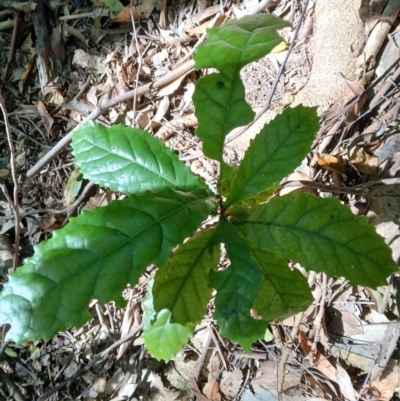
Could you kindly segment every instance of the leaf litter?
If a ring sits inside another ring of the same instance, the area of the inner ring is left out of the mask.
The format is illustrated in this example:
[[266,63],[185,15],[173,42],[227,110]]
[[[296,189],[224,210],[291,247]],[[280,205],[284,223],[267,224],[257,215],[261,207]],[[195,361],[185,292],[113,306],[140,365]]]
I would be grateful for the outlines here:
[[[350,286],[342,280],[309,273],[308,278],[315,300],[306,312],[270,326],[275,340],[260,341],[252,345],[249,355],[220,337],[209,318],[205,318],[182,354],[169,363],[157,362],[143,351],[143,341],[139,336],[142,321],[140,303],[153,270],[149,266],[136,288],[127,288],[123,294],[129,305],[122,309],[93,302],[88,307],[94,319],[80,330],[70,329],[47,342],[27,343],[21,347],[2,343],[0,366],[0,395],[6,399],[110,399],[190,399],[190,393],[203,400],[241,399],[245,400],[300,399],[364,399],[391,400],[398,386],[398,280],[396,274],[387,285],[373,292],[367,288]],[[22,220],[21,257],[31,256],[33,245],[46,240],[53,229],[64,224],[70,214],[64,193],[67,180],[74,176],[73,158],[68,148],[34,178],[23,175],[59,139],[78,124],[104,100],[150,82],[189,57],[208,25],[218,26],[225,19],[248,13],[258,2],[245,1],[222,6],[201,1],[180,2],[178,6],[160,1],[137,2],[133,17],[141,21],[140,30],[133,36],[129,6],[125,3],[120,13],[116,2],[105,7],[101,4],[75,0],[61,6],[47,38],[43,18],[50,18],[49,5],[54,8],[55,2],[37,2],[43,8],[40,16],[35,16],[20,48],[11,43],[11,31],[24,32],[17,19],[0,31],[0,46],[15,46],[15,68],[11,69],[4,51],[0,57],[0,63],[7,78],[7,108],[19,150],[17,165],[22,178],[20,185],[20,205]],[[330,189],[339,187],[340,200],[350,205],[354,213],[366,214],[393,249],[395,261],[399,258],[399,197],[398,94],[394,86],[372,89],[376,109],[365,107],[364,88],[352,80],[347,93],[336,102],[325,117],[312,153],[291,178],[306,190],[331,195]],[[108,110],[99,120],[106,125],[119,122],[150,130],[186,161],[193,171],[210,182],[215,181],[217,164],[202,156],[200,142],[192,135],[196,124],[189,94],[196,76],[189,71],[163,88],[138,97],[135,108],[132,100]],[[311,42],[314,35],[304,28],[301,42],[290,58],[275,94],[271,115],[281,110],[306,82],[312,62]],[[287,49],[283,47],[279,52],[248,66],[244,74],[247,99],[256,111],[263,105]],[[8,193],[11,184],[9,150],[5,140],[0,138],[0,167],[5,185],[0,192],[2,242],[0,271],[6,274],[12,255],[13,228]],[[305,3],[283,0],[267,7],[295,24]],[[87,203],[93,205],[107,204],[116,194],[93,188],[75,206],[73,214]],[[239,162],[247,145],[245,140],[230,148],[226,156],[231,163]],[[379,77],[391,72],[388,51],[377,58]],[[383,9],[366,19],[367,33],[382,21],[385,14]],[[130,341],[110,349],[117,339],[131,335]],[[292,29],[283,33],[288,44],[294,39]],[[310,180],[319,184],[317,188],[308,187]],[[345,192],[350,186],[361,192]],[[312,17],[315,11],[310,7],[307,15]],[[46,229],[44,218],[51,222]]]

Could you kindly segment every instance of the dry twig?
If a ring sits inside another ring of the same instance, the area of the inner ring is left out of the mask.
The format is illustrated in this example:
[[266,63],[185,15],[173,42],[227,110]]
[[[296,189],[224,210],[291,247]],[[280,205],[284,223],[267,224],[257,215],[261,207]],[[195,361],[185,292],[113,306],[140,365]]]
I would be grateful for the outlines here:
[[79,377],[84,373],[91,369],[93,366],[101,361],[110,354],[110,352],[117,348],[122,344],[128,341],[137,336],[137,335],[142,329],[142,324],[136,328],[132,332],[125,337],[117,341],[105,350],[93,357],[87,365],[82,368],[78,369],[75,373],[64,381],[53,388],[40,397],[39,397],[38,401],[44,401],[50,397],[50,396],[58,391],[64,387],[71,382],[75,380]]
[[312,356],[316,352],[318,341],[319,343],[320,337],[320,331],[322,326],[322,322],[325,312],[325,306],[327,287],[327,278],[326,274],[322,273],[322,278],[321,299],[317,316],[314,320],[314,325],[315,333],[312,346],[311,349],[310,355]]
[[7,112],[5,106],[4,100],[2,96],[0,96],[0,107],[3,113],[6,131],[10,152],[10,164],[12,177],[14,186],[12,207],[14,215],[15,223],[15,240],[14,251],[13,266],[12,270],[14,271],[19,265],[19,259],[18,252],[19,248],[20,226],[19,206],[18,197],[19,192],[17,171],[14,147],[11,136],[11,132],[9,124]]
[[[193,69],[195,61],[191,60],[174,70],[168,73],[163,77],[151,83],[124,93],[112,99],[105,99],[100,104],[82,123],[94,120],[104,113],[108,109],[120,103],[130,100],[136,96],[142,95],[149,91],[163,86],[177,79]],[[27,176],[31,177],[35,175],[64,148],[70,144],[74,130],[80,126],[71,131],[61,140],[42,158],[27,172]]]
[[6,8],[9,8],[25,12],[27,13],[32,12],[36,9],[37,5],[36,3],[32,2],[24,2],[9,0],[2,0],[2,6]]
[[16,401],[26,401],[26,399],[20,391],[18,387],[7,375],[0,367],[0,382],[4,383],[6,386],[8,390],[9,396]]
[[294,339],[297,337],[299,330],[300,325],[304,315],[303,311],[302,313],[295,315],[295,320],[288,340],[285,346],[286,347],[282,347],[282,352],[278,367],[277,376],[277,388],[279,397],[283,393],[285,374],[285,367],[295,345]]

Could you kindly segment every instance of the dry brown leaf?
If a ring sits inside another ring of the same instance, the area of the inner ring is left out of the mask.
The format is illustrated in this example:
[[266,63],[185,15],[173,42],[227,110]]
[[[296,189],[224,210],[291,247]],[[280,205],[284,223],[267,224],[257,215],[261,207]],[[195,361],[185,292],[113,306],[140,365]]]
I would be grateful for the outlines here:
[[109,190],[104,190],[100,189],[98,194],[90,198],[89,200],[83,208],[83,210],[91,211],[94,207],[100,207],[107,206],[111,201],[116,199],[116,197],[115,193]]
[[372,176],[372,178],[376,177],[379,173],[379,162],[378,158],[374,155],[367,153],[363,147],[357,146],[349,151],[350,161],[355,168],[356,168],[358,172],[368,175]]
[[138,117],[136,118],[136,122],[138,125],[140,129],[148,129],[149,126],[153,116],[153,107],[149,107],[143,110],[142,110],[138,113]]
[[205,20],[206,19],[211,17],[221,11],[221,7],[220,5],[216,5],[207,8],[195,14],[188,19],[194,24],[198,24]]
[[206,29],[212,27],[217,27],[223,24],[227,18],[228,17],[224,14],[223,14],[218,17],[216,21],[211,20],[204,23],[196,27],[188,29],[185,29],[185,32],[189,35],[201,35],[206,32]]
[[[132,8],[133,16],[135,20],[140,19],[148,19],[155,7],[157,0],[145,0],[139,5]],[[131,11],[131,6],[128,5],[121,10],[115,17],[113,20],[114,23],[121,23],[128,24],[132,22]]]
[[108,380],[105,387],[105,394],[109,395],[116,391],[124,379],[125,378],[125,374],[121,368],[118,368],[114,373]]
[[156,132],[161,125],[162,120],[168,111],[170,104],[169,98],[168,96],[164,96],[160,102],[158,106],[157,111],[151,122],[151,128],[153,132]]
[[81,67],[86,70],[87,69],[97,74],[102,74],[106,71],[106,66],[104,62],[104,58],[92,55],[90,55],[81,49],[76,49],[73,57],[72,64],[77,65]]
[[50,135],[51,129],[54,123],[54,120],[48,112],[43,102],[39,101],[37,106],[39,115],[42,119],[43,124],[46,130],[48,135]]
[[[252,381],[252,386],[256,394],[261,388],[266,388],[272,391],[277,391],[278,387],[277,375],[278,369],[277,362],[271,360],[267,361],[260,362],[259,370],[263,373]],[[285,368],[286,369],[283,385],[283,390],[296,387],[300,384],[301,379],[300,375],[292,365],[287,364]]]
[[182,75],[182,76],[173,81],[167,85],[162,87],[157,94],[158,97],[161,97],[168,96],[174,93],[180,86],[183,80],[186,76],[187,75]]
[[65,24],[64,27],[65,32],[70,35],[76,38],[82,42],[87,49],[88,41],[85,37],[79,30],[72,26]]
[[356,401],[355,393],[350,376],[349,375],[346,370],[339,365],[337,365],[336,368],[336,374],[337,380],[336,382],[339,386],[340,390],[346,401]]
[[195,395],[196,399],[196,401],[212,401],[203,394],[201,392],[194,378],[191,378],[190,380],[191,386],[191,390],[194,395]]
[[243,379],[243,373],[241,370],[237,369],[232,372],[228,372],[224,371],[223,373],[220,388],[221,386],[221,390],[226,396],[231,397],[235,397],[238,393],[241,388]]
[[44,219],[41,221],[40,228],[44,231],[50,232],[50,233],[62,227],[62,224],[57,222],[57,220],[55,216],[52,216],[48,219]]
[[385,5],[385,2],[378,0],[371,0],[360,8],[360,16],[364,22],[365,26],[365,35],[367,38],[371,31],[380,19]]
[[[124,313],[123,319],[120,331],[121,338],[125,337],[135,330],[141,322],[140,308],[137,303],[127,306],[127,307]],[[121,358],[131,346],[133,340],[125,342],[118,349],[117,359]]]
[[345,172],[345,168],[341,160],[334,156],[327,154],[320,154],[318,155],[317,156],[317,160],[320,167],[324,169],[330,171],[334,171],[344,175]]
[[221,366],[219,355],[216,350],[214,350],[207,366],[207,370],[208,374],[207,379],[209,380],[213,380],[213,379],[218,377],[219,376],[220,368],[220,364]]
[[[132,22],[131,10],[131,6],[126,6],[114,17],[113,22],[116,23],[120,23],[127,24]],[[145,17],[141,15],[141,14],[137,12],[133,12],[134,19],[145,19]]]
[[[339,115],[343,110],[344,107],[357,95],[361,95],[364,91],[364,86],[360,83],[355,81],[351,81],[346,79],[346,82],[344,94],[330,109],[328,114],[325,119],[328,121]],[[366,98],[365,96],[361,96],[358,102],[354,105],[352,109],[347,112],[347,122],[353,121],[359,110],[361,109],[365,102]]]
[[[296,171],[288,176],[286,181],[312,181],[312,180],[307,174],[297,171]],[[284,186],[278,193],[282,196],[288,194],[302,187],[304,192],[312,192],[316,191],[310,188],[304,188],[302,184],[297,186]]]
[[368,393],[373,395],[377,401],[389,401],[391,400],[396,389],[399,385],[399,377],[400,373],[398,365],[398,360],[390,359],[387,364],[387,365],[378,379],[371,383]]
[[346,336],[350,336],[363,333],[362,324],[361,320],[359,318],[349,311],[344,310],[340,310],[340,314],[337,314],[331,321],[329,325],[329,331],[338,334]]
[[378,157],[380,165],[386,160],[390,158],[391,160],[390,164],[390,168],[387,169],[391,172],[385,178],[394,177],[399,169],[399,165],[397,168],[393,169],[393,164],[398,164],[400,157],[400,133],[396,133],[387,137],[386,134],[383,139],[379,142],[379,146],[373,151],[374,155]]
[[31,57],[25,66],[25,70],[22,73],[20,81],[18,87],[19,85],[19,89],[20,93],[23,93],[25,89],[26,84],[29,77],[36,64],[36,55],[32,56],[34,57]]
[[184,116],[170,121],[169,124],[164,125],[160,128],[155,136],[161,140],[165,140],[174,135],[175,128],[182,130],[193,127],[197,126],[197,120],[194,114],[189,114],[191,115]]
[[214,401],[221,401],[220,387],[218,381],[214,379],[206,383],[206,384],[203,388],[203,394],[211,400]]
[[350,336],[351,342],[345,343],[342,341],[334,339],[332,342],[331,353],[334,355],[338,355],[349,364],[358,368],[367,373],[372,371],[371,375],[372,381],[382,370],[380,366],[384,367],[386,362],[390,357],[393,351],[393,347],[399,337],[399,325],[397,321],[390,322],[385,315],[371,310],[364,316],[363,327],[363,333]]
[[185,32],[189,35],[201,35],[206,32],[206,30],[212,26],[212,21],[208,21],[196,27],[188,29],[185,29]]
[[377,196],[371,196],[370,201],[368,215],[370,223],[374,225],[379,235],[383,236],[392,249],[392,255],[395,261],[400,258],[400,236],[398,235],[398,231],[400,223],[400,217],[398,212],[400,209],[400,187],[399,182],[400,180],[395,178],[390,180],[394,183],[390,185],[376,185],[370,188],[370,194],[375,195],[380,194]]
[[[313,363],[316,369],[317,369],[329,379],[334,382],[336,381],[336,369],[329,360],[327,356],[321,353],[318,348],[317,348],[313,356]],[[299,334],[300,344],[300,348],[304,355],[308,355],[311,351],[312,343],[308,338],[305,333],[301,332]]]

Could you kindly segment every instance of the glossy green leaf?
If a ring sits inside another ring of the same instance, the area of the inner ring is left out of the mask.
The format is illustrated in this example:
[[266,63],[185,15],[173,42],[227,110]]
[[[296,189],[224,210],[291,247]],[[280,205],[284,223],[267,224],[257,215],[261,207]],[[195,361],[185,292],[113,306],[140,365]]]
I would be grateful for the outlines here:
[[151,137],[147,132],[120,125],[115,125],[109,128],[93,122],[89,122],[79,127],[74,133],[72,143],[73,153],[84,177],[100,185],[125,194],[131,194],[142,193],[148,190],[157,191],[166,187],[184,191],[189,191],[200,188],[206,188],[205,183],[191,172],[190,168],[180,161],[176,155],[155,137]]
[[253,259],[250,253],[250,248],[246,242],[239,234],[234,226],[227,219],[222,218],[218,227],[217,239],[225,244],[226,252],[231,264],[226,270],[219,272],[212,271],[210,275],[211,284],[217,290],[217,294],[215,298],[215,309],[214,316],[220,329],[221,336],[229,338],[233,342],[238,343],[247,351],[249,351],[252,343],[259,339],[263,338],[267,324],[266,322],[253,319],[250,314],[250,310],[262,286],[262,281],[263,277],[261,269]]
[[253,242],[249,241],[251,252],[253,258],[263,270],[263,285],[254,303],[253,307],[262,318],[266,321],[279,320],[283,320],[288,317],[305,310],[310,306],[313,301],[313,297],[305,277],[296,269],[290,270],[286,261],[274,253],[269,252],[258,247]]
[[266,204],[254,206],[248,213],[248,217],[244,220],[235,222],[242,235],[253,241],[260,247],[271,252],[275,252],[285,259],[290,259],[301,264],[306,269],[325,273],[332,277],[342,276],[349,280],[353,285],[362,285],[370,287],[375,287],[386,284],[387,277],[398,269],[391,256],[391,250],[384,242],[383,238],[377,234],[374,227],[369,225],[366,217],[354,216],[348,207],[343,205],[335,198],[324,199],[310,194],[305,194],[299,190],[290,194],[272,199]]
[[265,190],[252,197],[246,199],[240,202],[229,207],[226,211],[225,215],[236,215],[246,213],[246,209],[250,208],[257,204],[267,202],[274,194],[280,187],[280,183],[278,182],[272,184]]
[[143,332],[142,337],[144,337],[146,349],[158,360],[163,360],[168,361],[174,357],[178,352],[182,350],[194,332],[195,324],[189,323],[182,325],[178,323],[170,323],[171,312],[166,309],[156,312],[153,305],[153,298],[152,294],[153,280],[148,283],[146,296],[142,303],[142,307],[144,311],[143,326]]
[[180,192],[167,188],[157,194],[150,192],[130,197],[121,201],[115,201],[103,208],[96,208],[90,212],[83,212],[80,216],[73,218],[67,226],[55,232],[50,240],[37,246],[33,257],[27,259],[24,265],[15,272],[9,275],[9,280],[0,293],[0,324],[11,323],[11,328],[7,335],[7,339],[20,343],[27,340],[48,339],[59,331],[84,324],[91,317],[86,308],[89,301],[94,298],[104,303],[113,300],[120,306],[124,304],[121,293],[127,283],[134,285],[146,267],[153,262],[161,268],[172,255],[172,249],[186,238],[192,235],[201,221],[208,217],[215,205],[215,197],[209,197],[207,192],[202,190],[191,193]]
[[[226,135],[234,128],[245,125],[252,121],[254,113],[245,100],[245,94],[244,87],[239,74],[243,66],[266,55],[282,40],[276,31],[291,24],[270,14],[258,14],[244,17],[238,20],[229,21],[220,27],[213,28],[208,30],[209,38],[196,49],[195,60],[195,68],[216,68],[221,72],[212,74],[199,79],[195,84],[195,91],[193,97],[193,101],[195,108],[195,114],[199,122],[199,126],[195,133],[203,142],[203,153],[207,156],[223,163],[222,154]],[[222,172],[221,178],[229,178],[227,174],[228,168],[221,168]]]
[[216,68],[232,79],[236,76],[241,68],[251,62],[259,59],[263,57],[267,54],[282,41],[276,30],[291,26],[289,22],[283,20],[272,14],[257,14],[243,17],[238,20],[231,20],[219,27],[207,29],[208,38],[203,44],[197,47],[195,55],[195,69],[208,68]]
[[230,192],[225,204],[228,207],[244,200],[255,196],[281,180],[299,166],[306,154],[310,151],[311,145],[319,128],[319,121],[315,108],[308,108],[300,105],[294,108],[287,109],[264,127],[251,143],[240,166],[235,172],[231,185]]
[[218,266],[220,254],[219,247],[214,247],[212,240],[216,230],[212,229],[203,232],[195,236],[179,247],[167,264],[165,269],[157,272],[153,289],[154,304],[155,310],[159,311],[163,309],[168,309],[171,313],[171,322],[176,322],[184,325],[189,322],[198,324],[207,312],[207,305],[211,297],[211,288],[209,285],[208,275],[211,268]]
[[235,128],[251,122],[255,114],[245,100],[245,93],[243,84],[239,76],[234,81],[221,74],[214,73],[196,81],[195,86],[195,91],[192,98],[195,108],[195,114],[199,122],[199,126],[196,131],[196,135],[203,140],[203,152],[206,156],[222,162],[222,153],[226,135]]

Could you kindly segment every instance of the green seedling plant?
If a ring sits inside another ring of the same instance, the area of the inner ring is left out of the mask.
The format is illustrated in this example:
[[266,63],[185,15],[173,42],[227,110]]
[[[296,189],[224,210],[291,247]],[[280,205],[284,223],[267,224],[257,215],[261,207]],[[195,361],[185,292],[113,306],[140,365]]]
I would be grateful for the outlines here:
[[[261,14],[227,22],[221,27],[208,29],[208,40],[196,50],[195,69],[211,68],[218,70],[196,81],[193,100],[199,124],[196,134],[203,142],[203,154],[221,164],[217,187],[212,189],[159,140],[146,132],[118,125],[107,128],[92,122],[83,125],[73,134],[73,152],[82,177],[127,196],[73,218],[49,240],[36,246],[34,255],[26,260],[21,268],[11,274],[0,295],[0,324],[11,324],[6,339],[20,344],[27,340],[50,339],[59,331],[81,326],[91,318],[87,305],[91,299],[123,305],[122,291],[127,284],[134,285],[148,266],[154,264],[158,269],[144,301],[143,335],[147,349],[158,359],[168,360],[181,350],[207,312],[207,306],[215,289],[214,318],[222,335],[249,351],[252,343],[264,337],[269,322],[281,319],[306,309],[313,300],[307,281],[299,270],[289,268],[288,261],[298,263],[307,270],[325,273],[329,276],[344,276],[351,284],[375,287],[385,284],[388,276],[397,270],[389,248],[364,217],[357,217],[336,198],[323,199],[315,195],[298,191],[279,197],[272,196],[280,181],[297,167],[309,151],[318,127],[316,109],[300,106],[286,109],[271,122],[263,127],[251,144],[239,166],[233,167],[223,161],[224,138],[235,128],[250,123],[255,114],[245,100],[245,90],[239,73],[243,66],[266,55],[282,41],[276,30],[289,26],[287,22],[269,14]],[[229,263],[226,269],[218,268],[222,243]],[[218,222],[204,225],[211,217]]]

